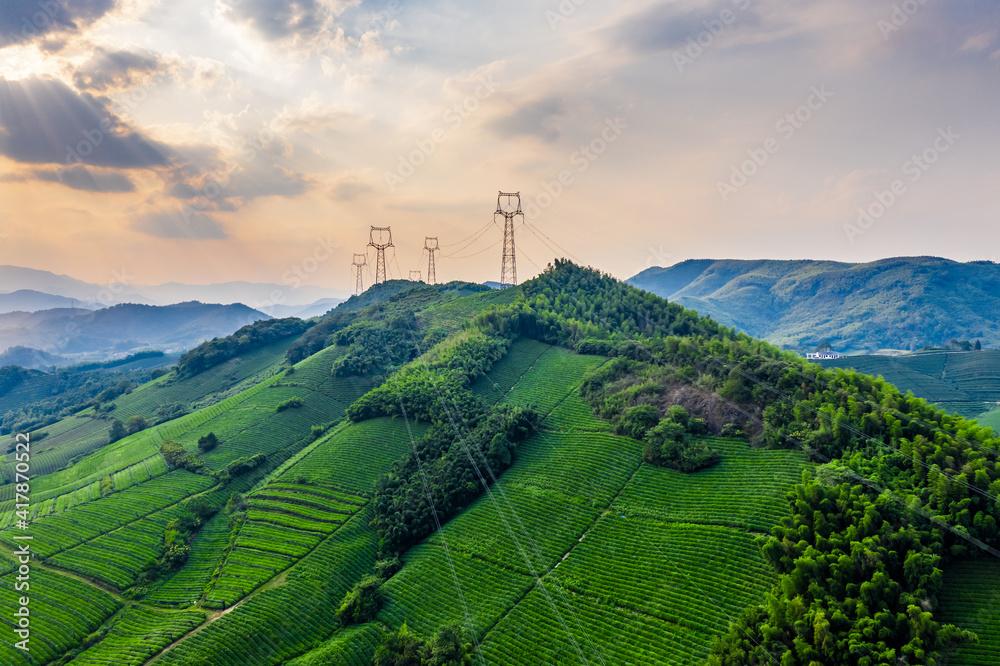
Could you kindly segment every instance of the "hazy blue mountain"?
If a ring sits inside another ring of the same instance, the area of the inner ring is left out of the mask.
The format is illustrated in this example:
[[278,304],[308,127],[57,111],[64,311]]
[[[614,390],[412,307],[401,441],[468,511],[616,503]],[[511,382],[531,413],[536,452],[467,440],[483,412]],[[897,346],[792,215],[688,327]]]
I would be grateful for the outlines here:
[[667,268],[653,267],[629,279],[631,284],[675,301],[752,335],[792,348],[807,349],[826,339],[841,352],[860,352],[884,349],[919,349],[926,345],[943,345],[953,338],[979,340],[986,346],[1000,347],[1000,265],[987,261],[964,263],[933,257],[903,257],[861,264],[806,260],[792,261],[762,260],[689,260]]
[[94,311],[77,308],[61,308],[30,313],[18,312],[0,315],[0,350],[22,346],[78,360],[109,357],[129,352],[154,348],[167,352],[189,349],[206,340],[227,335],[245,325],[270,316],[241,304],[222,305],[188,302],[165,306],[124,304]]
[[83,302],[72,298],[50,294],[28,289],[22,289],[13,292],[0,294],[0,314],[19,311],[24,312],[34,312],[49,309],[79,307],[83,306]]
[[173,282],[156,285],[134,284],[127,283],[133,277],[126,271],[119,273],[109,273],[106,284],[89,283],[64,275],[57,275],[48,271],[12,266],[0,266],[0,296],[23,290],[31,290],[54,296],[75,299],[75,303],[53,304],[48,307],[102,307],[123,303],[139,303],[153,305],[163,305],[191,301],[222,304],[242,303],[254,308],[268,306],[273,303],[283,306],[309,306],[322,299],[344,299],[351,295],[347,291],[309,285],[304,285],[294,288],[287,284],[235,281],[213,284],[185,284]]

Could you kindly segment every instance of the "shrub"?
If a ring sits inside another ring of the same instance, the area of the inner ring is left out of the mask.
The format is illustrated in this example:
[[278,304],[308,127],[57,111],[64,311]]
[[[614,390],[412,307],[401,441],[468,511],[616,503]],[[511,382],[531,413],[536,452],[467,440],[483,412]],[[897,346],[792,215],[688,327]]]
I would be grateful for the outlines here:
[[276,406],[276,412],[281,412],[291,408],[298,408],[302,406],[303,402],[299,397],[294,396]]
[[659,413],[658,408],[650,404],[641,404],[627,409],[618,422],[616,428],[618,433],[640,440],[644,438],[647,432],[656,425],[659,420]]
[[128,419],[125,425],[126,430],[128,434],[133,434],[141,431],[147,428],[148,425],[144,417],[140,415],[134,415]]
[[203,452],[211,451],[219,445],[219,441],[213,431],[199,438],[198,441],[198,448]]
[[710,449],[705,441],[692,438],[707,433],[707,427],[703,419],[692,417],[681,407],[676,405],[669,408],[665,417],[645,434],[644,458],[651,464],[669,467],[688,473],[713,465],[719,460],[718,453]]
[[341,605],[336,612],[336,617],[343,626],[368,622],[374,619],[381,607],[383,599],[383,594],[380,588],[382,581],[377,575],[368,575],[363,578],[347,593]]

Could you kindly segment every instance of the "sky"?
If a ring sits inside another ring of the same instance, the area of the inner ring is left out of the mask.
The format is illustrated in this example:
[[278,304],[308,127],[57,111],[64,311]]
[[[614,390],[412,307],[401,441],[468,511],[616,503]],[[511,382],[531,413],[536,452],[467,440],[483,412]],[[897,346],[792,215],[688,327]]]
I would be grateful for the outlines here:
[[999,261],[1000,3],[982,0],[816,0],[512,0],[496,3],[418,0],[4,0],[0,14],[0,263],[47,270],[102,284],[126,273],[136,283],[254,281],[353,290],[353,254],[368,252],[365,285],[371,282],[370,226],[392,227],[389,277],[427,276],[426,236],[438,238],[437,280],[499,280],[504,219],[495,217],[498,191],[520,192],[523,217],[514,218],[518,282],[530,278],[559,256],[623,277],[692,258],[832,259],[856,263],[905,254]]

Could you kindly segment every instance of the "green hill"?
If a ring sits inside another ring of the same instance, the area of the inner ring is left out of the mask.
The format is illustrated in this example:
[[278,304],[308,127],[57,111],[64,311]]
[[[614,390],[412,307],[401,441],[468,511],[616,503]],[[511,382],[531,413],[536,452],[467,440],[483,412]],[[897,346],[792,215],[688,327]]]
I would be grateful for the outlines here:
[[941,346],[953,339],[979,339],[993,349],[1000,346],[1000,265],[986,261],[963,263],[932,257],[903,257],[862,264],[850,264],[826,261],[718,260],[689,260],[667,268],[652,267],[629,279],[629,283],[679,303],[755,336],[788,348],[810,350],[825,339],[841,352],[874,352],[885,349],[918,350],[928,345]]
[[[1000,547],[1000,442],[992,433],[864,374],[822,367],[589,269],[561,261],[533,281],[506,290],[398,285],[334,310],[306,329],[239,355],[240,339],[214,341],[188,357],[220,360],[192,364],[52,424],[32,449],[31,507],[18,516],[14,456],[5,459],[0,532],[0,595],[14,608],[16,536],[33,535],[31,654],[0,635],[0,662],[15,665],[56,663],[243,666],[398,663],[482,664],[930,664],[959,647],[971,660],[991,657],[994,618],[982,618],[990,599],[970,594],[976,579],[966,570]],[[109,442],[114,420],[133,425],[140,416],[148,426]],[[975,370],[956,359],[955,376],[976,379]]]

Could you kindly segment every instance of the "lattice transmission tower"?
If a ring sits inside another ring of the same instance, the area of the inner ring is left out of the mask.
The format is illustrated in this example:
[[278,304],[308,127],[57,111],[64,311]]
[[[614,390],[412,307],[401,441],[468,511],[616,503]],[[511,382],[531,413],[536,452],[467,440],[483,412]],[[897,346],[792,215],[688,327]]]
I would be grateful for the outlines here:
[[391,227],[378,227],[372,226],[370,232],[370,241],[367,247],[372,247],[376,249],[377,254],[376,259],[375,284],[380,284],[386,282],[386,269],[385,250],[390,247],[394,247],[392,242]]
[[431,285],[436,284],[436,270],[435,253],[441,250],[440,249],[437,237],[425,237],[425,245],[424,249],[428,252],[429,259],[428,260],[427,283]]
[[500,283],[501,288],[506,288],[517,284],[514,233],[514,221],[519,215],[523,224],[524,215],[521,209],[520,193],[505,193],[501,191],[498,196],[497,209],[495,213],[495,222],[498,216],[504,216],[504,236]]
[[363,268],[367,266],[367,256],[364,254],[359,254],[355,253],[353,256],[353,260],[352,265],[356,273],[356,295],[362,294],[364,290],[363,283]]
[[422,282],[422,278],[421,271],[409,271],[409,281]]

